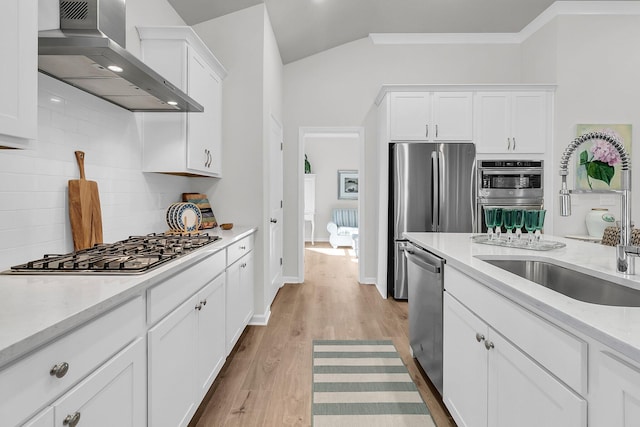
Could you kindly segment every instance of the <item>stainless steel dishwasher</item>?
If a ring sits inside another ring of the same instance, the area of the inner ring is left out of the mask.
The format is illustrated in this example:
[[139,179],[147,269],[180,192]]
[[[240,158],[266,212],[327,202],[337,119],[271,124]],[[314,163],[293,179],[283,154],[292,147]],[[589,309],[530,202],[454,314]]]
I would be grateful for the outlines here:
[[408,293],[409,329],[410,346],[413,354],[437,390],[442,394],[443,382],[443,282],[444,259],[440,258],[417,245],[411,244],[404,251],[407,262]]

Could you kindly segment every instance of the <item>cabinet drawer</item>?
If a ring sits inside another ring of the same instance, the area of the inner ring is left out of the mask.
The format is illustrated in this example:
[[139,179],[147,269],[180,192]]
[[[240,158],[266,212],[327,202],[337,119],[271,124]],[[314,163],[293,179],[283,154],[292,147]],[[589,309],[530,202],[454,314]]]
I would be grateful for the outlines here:
[[146,347],[144,338],[139,338],[104,364],[88,377],[54,403],[55,426],[65,426],[65,418],[78,414],[80,418],[79,426],[104,427],[134,427],[146,425]]
[[[70,388],[123,348],[137,336],[141,335],[144,327],[144,306],[142,298],[138,297],[109,312],[22,359],[0,372],[0,417],[2,425],[13,426],[21,422]],[[53,367],[63,363],[68,363],[68,371],[60,379],[50,373]]]
[[254,239],[253,234],[240,240],[231,245],[227,249],[227,266],[232,264],[244,255],[252,250],[254,245]]
[[587,343],[493,291],[453,268],[449,267],[445,269],[445,289],[492,327],[549,371],[579,393],[585,396],[587,391]]
[[148,315],[147,322],[150,325],[155,323],[182,303],[194,294],[216,276],[224,272],[225,268],[225,252],[221,250],[167,279],[147,291],[148,298],[147,302],[148,310]]

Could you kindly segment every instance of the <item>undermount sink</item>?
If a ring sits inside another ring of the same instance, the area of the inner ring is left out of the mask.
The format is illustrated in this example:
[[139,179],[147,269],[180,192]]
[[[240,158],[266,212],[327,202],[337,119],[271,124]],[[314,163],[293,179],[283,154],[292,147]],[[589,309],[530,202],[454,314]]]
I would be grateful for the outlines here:
[[612,306],[633,307],[640,307],[640,291],[600,278],[545,261],[536,260],[506,259],[481,259],[486,262],[574,299],[589,303]]

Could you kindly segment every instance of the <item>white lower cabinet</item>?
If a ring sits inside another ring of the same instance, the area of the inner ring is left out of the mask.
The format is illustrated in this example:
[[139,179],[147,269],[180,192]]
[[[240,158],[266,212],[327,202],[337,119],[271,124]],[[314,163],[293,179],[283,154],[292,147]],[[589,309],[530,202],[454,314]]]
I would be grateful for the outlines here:
[[54,411],[53,407],[47,407],[47,408],[34,417],[21,427],[49,427],[54,426]]
[[483,344],[488,334],[488,326],[445,292],[443,320],[444,329],[443,338],[443,375],[444,379],[443,390],[443,400],[459,427],[478,427],[487,426],[487,416],[488,406],[487,401],[488,353]]
[[594,379],[591,384],[593,394],[591,408],[591,426],[620,427],[631,427],[640,426],[640,367],[628,362],[608,351],[598,352],[594,358],[595,368]]
[[254,313],[253,299],[254,295],[253,288],[254,259],[252,250],[232,264],[227,267],[227,286],[226,299],[227,305],[226,328],[226,349],[228,355],[238,340]]
[[149,376],[148,380],[149,400],[149,426],[172,427],[188,425],[200,402],[224,362],[225,355],[224,348],[224,288],[225,278],[222,273],[148,331],[149,359]]
[[195,410],[196,353],[194,347],[197,335],[197,296],[194,295],[152,328],[148,331],[149,361],[148,383],[149,401],[149,426],[170,427],[186,426]]
[[143,295],[136,296],[8,365],[0,367],[0,418],[2,427],[62,427],[67,426],[114,427],[172,427],[187,426],[224,364],[227,356],[253,315],[253,289],[254,283],[253,232],[149,287]]
[[111,427],[115,426],[124,427],[134,427],[146,425],[146,389],[145,382],[146,352],[143,338],[139,338],[66,394],[53,405],[55,416],[55,426],[66,425],[70,426]]
[[[136,297],[58,338],[6,367],[0,369],[0,425],[5,426],[23,425],[27,419],[34,426],[47,425],[48,408],[66,398],[77,389],[78,385],[94,380],[96,373],[106,370],[116,359],[123,357],[121,351],[143,334],[144,322],[144,306],[142,298]],[[135,410],[146,413],[146,402],[143,394],[142,401],[136,400],[135,405],[143,405]],[[72,412],[78,411],[82,405],[74,400],[75,407]],[[141,380],[144,393],[144,377],[135,376],[134,380]],[[92,389],[87,385],[82,393],[88,395]],[[95,381],[100,381],[109,373],[100,375]]]
[[25,424],[24,427],[84,426],[97,427],[136,427],[146,425],[146,387],[145,383],[146,359],[145,343],[143,338],[139,338],[124,349],[56,401]]
[[209,285],[204,288],[198,295],[198,303],[202,305],[198,318],[197,353],[198,360],[197,365],[198,369],[197,373],[198,389],[196,393],[200,399],[205,395],[220,371],[226,359],[225,332],[225,275],[221,274]]
[[[585,427],[587,423],[587,402],[533,359],[531,355],[522,351],[484,320],[473,313],[449,293],[445,291],[444,304],[444,377],[443,400],[458,426],[476,427],[547,426],[570,427]],[[545,336],[537,336],[541,346],[545,344]],[[522,330],[522,334],[537,333],[533,331]],[[500,307],[492,307],[491,311],[497,311]]]
[[499,334],[491,329],[488,336],[489,349],[488,364],[488,425],[496,427],[526,426],[535,427],[543,426],[572,427],[587,426],[587,402],[567,387]]

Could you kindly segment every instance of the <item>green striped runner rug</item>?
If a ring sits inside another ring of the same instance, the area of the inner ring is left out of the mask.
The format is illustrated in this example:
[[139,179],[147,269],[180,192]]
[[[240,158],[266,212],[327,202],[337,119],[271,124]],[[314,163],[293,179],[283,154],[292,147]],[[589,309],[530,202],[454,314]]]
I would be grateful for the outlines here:
[[314,427],[431,427],[436,425],[391,340],[313,340],[313,372],[312,417]]

